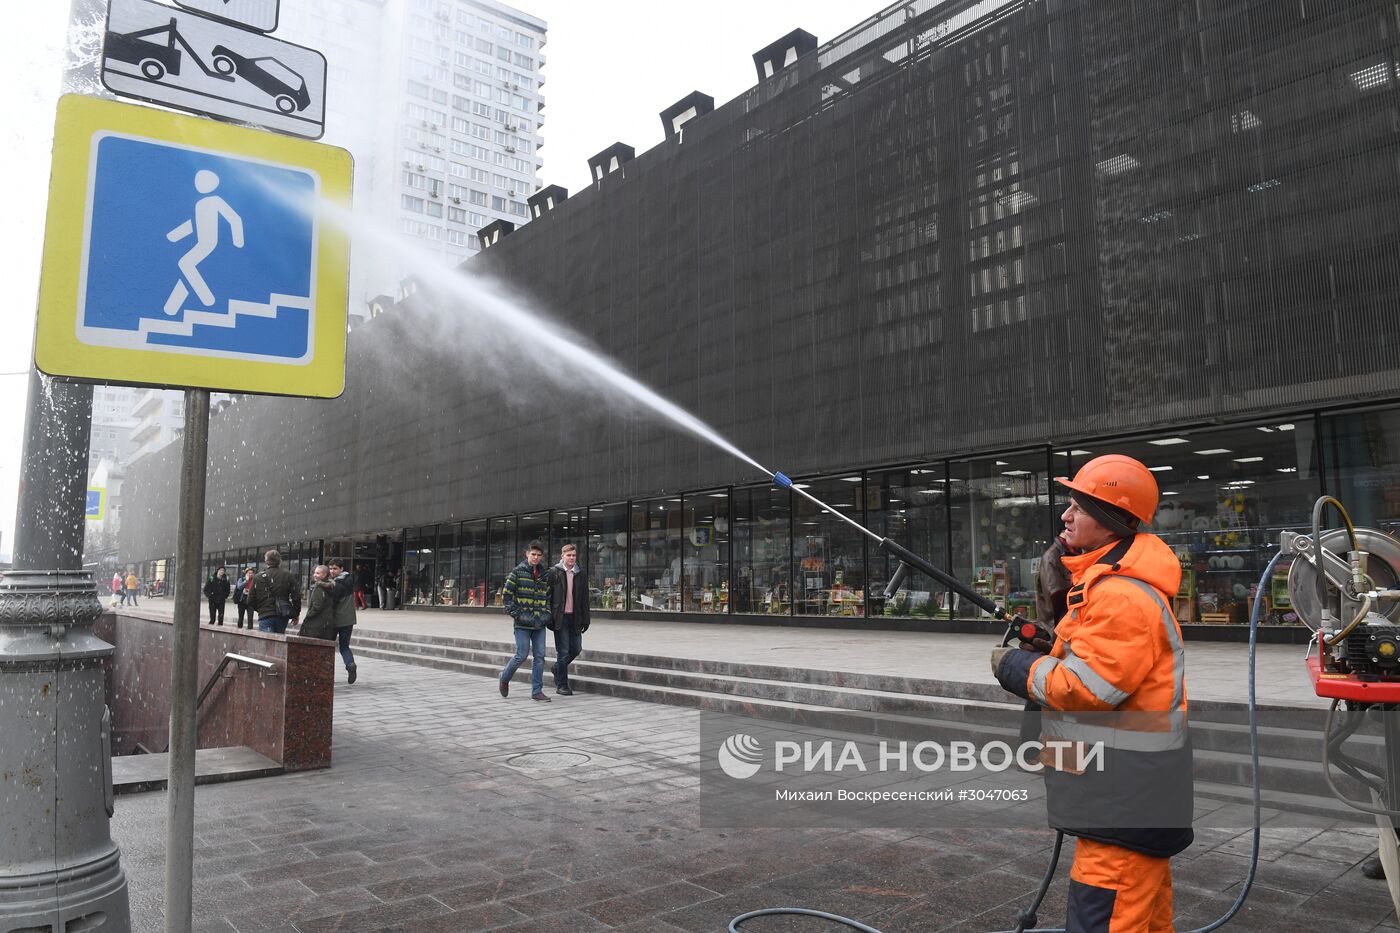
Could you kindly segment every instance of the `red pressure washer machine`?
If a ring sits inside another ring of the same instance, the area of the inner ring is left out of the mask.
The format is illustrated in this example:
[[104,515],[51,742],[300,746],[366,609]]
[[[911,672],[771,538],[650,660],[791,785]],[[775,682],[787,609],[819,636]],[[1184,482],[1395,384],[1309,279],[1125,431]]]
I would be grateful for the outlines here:
[[[1325,727],[1322,763],[1327,782],[1336,797],[1348,806],[1374,815],[1380,835],[1379,853],[1397,910],[1400,915],[1400,871],[1395,824],[1400,818],[1400,541],[1380,530],[1355,527],[1339,501],[1323,496],[1314,506],[1312,536],[1285,531],[1281,534],[1279,559],[1293,557],[1287,576],[1287,594],[1300,620],[1314,632],[1305,663],[1316,695],[1332,700]],[[1341,745],[1369,720],[1379,719],[1384,743],[1381,763],[1362,761],[1344,752]],[[1332,776],[1333,765],[1370,789],[1370,802],[1357,801],[1340,791]],[[1344,527],[1321,531],[1321,514],[1329,504],[1343,516]],[[1347,710],[1338,721],[1337,710],[1343,702]]]

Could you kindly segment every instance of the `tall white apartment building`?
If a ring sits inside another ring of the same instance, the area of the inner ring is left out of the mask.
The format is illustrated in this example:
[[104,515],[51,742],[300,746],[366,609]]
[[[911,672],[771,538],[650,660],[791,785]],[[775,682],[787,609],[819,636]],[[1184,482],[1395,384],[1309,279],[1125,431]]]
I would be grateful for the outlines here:
[[[478,251],[477,230],[498,218],[522,224],[528,217],[526,199],[540,187],[545,20],[492,0],[283,0],[282,23],[277,35],[321,50],[329,59],[326,142],[347,147],[355,157],[355,212],[408,238],[424,260],[455,265]],[[351,314],[364,314],[375,295],[396,296],[400,283],[414,272],[412,265],[375,248],[352,245]]]
[[[354,159],[352,198],[356,215],[369,218],[380,229],[397,231],[415,246],[418,257],[412,263],[352,239],[348,310],[352,318],[369,316],[378,297],[398,298],[416,263],[458,264],[478,251],[477,230],[500,218],[522,224],[527,218],[526,198],[540,188],[545,20],[492,0],[281,0],[275,37],[319,50],[328,60],[325,143],[349,149]],[[183,433],[183,395],[168,390],[103,387],[95,399],[90,474],[105,460],[109,475],[120,477],[131,462],[176,440]],[[119,496],[111,495],[108,502],[119,509]],[[214,395],[215,407],[228,396]]]

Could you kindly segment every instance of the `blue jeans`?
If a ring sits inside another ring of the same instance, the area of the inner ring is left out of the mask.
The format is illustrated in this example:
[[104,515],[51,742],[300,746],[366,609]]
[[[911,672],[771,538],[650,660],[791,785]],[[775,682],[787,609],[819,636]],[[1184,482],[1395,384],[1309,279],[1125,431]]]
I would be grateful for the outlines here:
[[350,640],[353,626],[346,626],[336,629],[336,633],[339,651],[347,670],[355,665],[355,661],[350,649]]
[[556,686],[565,687],[569,686],[568,667],[581,653],[581,633],[573,629],[573,613],[563,614],[562,622],[554,634],[556,661],[552,668]]
[[514,633],[516,647],[515,654],[508,662],[500,677],[503,682],[508,682],[523,662],[527,654],[532,654],[532,670],[531,685],[532,695],[543,693],[543,676],[545,649],[545,628],[532,630],[515,628]]
[[289,619],[285,617],[273,615],[260,617],[258,621],[258,630],[264,632],[269,632],[279,634],[285,634]]

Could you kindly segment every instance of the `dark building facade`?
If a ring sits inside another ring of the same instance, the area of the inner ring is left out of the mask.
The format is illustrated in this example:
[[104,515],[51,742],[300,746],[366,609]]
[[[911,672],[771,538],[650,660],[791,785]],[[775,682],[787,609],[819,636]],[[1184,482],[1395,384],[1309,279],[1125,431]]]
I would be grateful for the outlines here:
[[[347,393],[333,402],[244,398],[213,419],[206,545],[210,562],[244,563],[266,544],[287,546],[300,561],[338,552],[364,561],[368,575],[399,569],[401,598],[418,605],[487,606],[530,537],[583,545],[600,608],[801,618],[963,618],[964,608],[925,580],[888,605],[876,595],[891,569],[857,532],[770,484],[761,471],[605,390],[535,339],[544,331],[597,351],[769,467],[801,478],[815,496],[1013,604],[1025,601],[1063,504],[1051,479],[1110,449],[1139,456],[1159,473],[1165,503],[1157,526],[1188,569],[1176,610],[1185,624],[1238,622],[1281,528],[1302,527],[1317,494],[1334,493],[1367,525],[1400,525],[1400,97],[1400,5],[1390,0],[986,0],[898,5],[789,65],[500,239],[468,264],[461,291],[436,279],[350,335]],[[128,479],[124,550],[130,560],[163,560],[173,549],[179,450],[141,461]],[[504,305],[478,283],[497,279],[548,320],[501,323],[479,309]],[[1293,621],[1282,586],[1266,584],[1272,623]]]

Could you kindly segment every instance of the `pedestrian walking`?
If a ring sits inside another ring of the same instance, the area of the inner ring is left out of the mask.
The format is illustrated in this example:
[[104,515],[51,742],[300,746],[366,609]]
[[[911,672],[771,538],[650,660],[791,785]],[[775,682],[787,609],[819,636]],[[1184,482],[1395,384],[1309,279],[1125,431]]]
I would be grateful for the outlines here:
[[304,637],[334,641],[336,636],[334,621],[335,606],[334,583],[330,578],[330,569],[325,565],[317,565],[313,571],[313,579],[308,591],[305,614],[298,634]]
[[209,605],[211,625],[223,625],[225,604],[230,595],[231,587],[224,567],[219,567],[207,581],[203,590]]
[[237,627],[242,630],[246,618],[248,623],[247,628],[253,628],[254,613],[247,592],[255,573],[254,567],[245,568],[243,577],[236,585],[233,592],[233,598],[238,610]]
[[111,607],[114,609],[125,603],[125,589],[123,581],[119,573],[115,571],[110,585],[111,593]]
[[502,696],[508,696],[510,679],[522,664],[527,654],[532,654],[532,700],[548,702],[550,698],[543,692],[543,678],[546,629],[552,625],[550,606],[550,573],[543,566],[544,546],[538,541],[531,541],[527,547],[525,559],[510,572],[503,587],[503,606],[514,621],[513,628],[516,650],[500,675],[499,691]]
[[568,674],[569,665],[581,654],[581,637],[590,625],[589,589],[586,575],[577,564],[577,547],[573,544],[565,544],[561,549],[560,562],[552,568],[550,603],[556,653],[556,660],[552,670],[557,695],[573,696]]
[[139,581],[134,572],[129,572],[125,579],[125,588],[126,598],[132,606],[138,605],[137,598],[138,595]]
[[354,684],[357,679],[357,666],[350,648],[351,635],[356,621],[355,582],[347,571],[341,559],[335,558],[329,562],[330,579],[334,582],[334,627],[339,651],[347,673],[347,683]]
[[1108,744],[1099,770],[1071,770],[1042,756],[1050,825],[1077,838],[1065,928],[1086,933],[1157,933],[1174,929],[1170,859],[1193,842],[1192,748],[1188,724],[1184,649],[1170,600],[1180,587],[1180,560],[1161,539],[1140,529],[1152,522],[1159,495],[1155,477],[1144,464],[1123,455],[1106,455],[1089,460],[1072,479],[1056,478],[1070,490],[1071,503],[1062,516],[1066,554],[1060,559],[1072,578],[1051,651],[996,648],[992,667],[999,682],[1008,690],[1043,707],[1042,736],[1071,744]]
[[390,604],[390,589],[392,585],[392,575],[386,570],[379,575],[377,583],[378,609],[387,610],[393,608]]
[[285,634],[288,625],[300,615],[300,587],[293,575],[281,567],[281,554],[275,549],[270,549],[263,555],[267,567],[255,573],[248,588],[253,610],[258,614],[258,631]]

